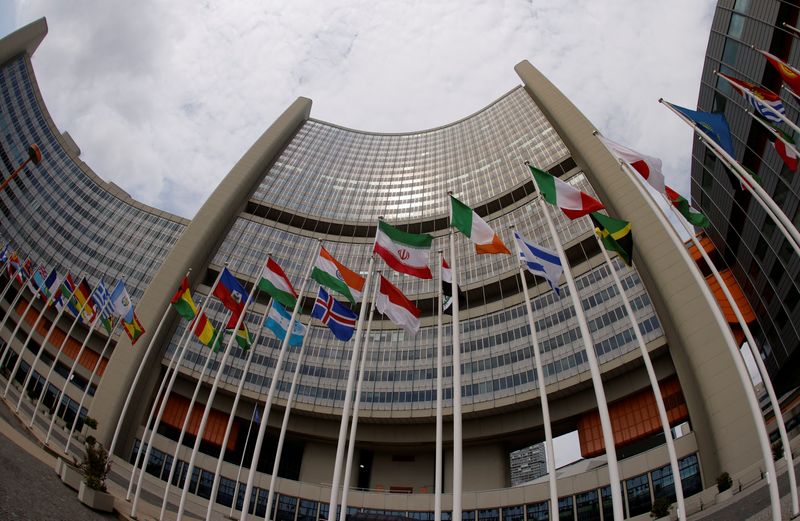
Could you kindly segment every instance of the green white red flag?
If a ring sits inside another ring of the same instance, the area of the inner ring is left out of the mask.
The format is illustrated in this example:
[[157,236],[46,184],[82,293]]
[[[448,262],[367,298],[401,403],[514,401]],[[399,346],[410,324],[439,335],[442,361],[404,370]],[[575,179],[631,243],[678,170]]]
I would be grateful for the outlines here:
[[604,208],[601,203],[589,195],[577,189],[548,173],[528,165],[543,197],[548,203],[559,207],[568,218],[573,220]]
[[373,252],[378,254],[390,267],[396,271],[424,279],[432,279],[432,273],[428,265],[429,261],[429,255],[433,237],[427,234],[413,234],[398,229],[381,220],[380,219],[378,226]]
[[262,269],[258,284],[260,290],[266,292],[274,299],[290,309],[295,307],[298,296],[291,283],[280,266],[270,257],[267,261]]

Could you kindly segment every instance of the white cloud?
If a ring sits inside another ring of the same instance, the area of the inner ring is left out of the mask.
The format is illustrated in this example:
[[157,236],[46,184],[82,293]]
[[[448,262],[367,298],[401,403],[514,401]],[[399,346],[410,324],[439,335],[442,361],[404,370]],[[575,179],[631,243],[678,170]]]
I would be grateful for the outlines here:
[[495,2],[474,1],[288,1],[205,2],[105,1],[66,3],[53,0],[27,0],[16,5],[18,27],[46,15],[51,32],[34,56],[34,67],[47,105],[60,129],[69,130],[83,151],[84,160],[102,177],[115,182],[145,202],[189,217],[254,140],[299,95],[313,99],[312,117],[363,130],[394,132],[424,129],[451,122],[478,110],[520,83],[512,67],[525,58],[550,78],[606,135],[663,159],[670,182],[687,194],[691,132],[656,101],[661,96],[687,106],[695,106],[714,2],[682,0],[660,3],[614,0],[605,2],[540,0]]

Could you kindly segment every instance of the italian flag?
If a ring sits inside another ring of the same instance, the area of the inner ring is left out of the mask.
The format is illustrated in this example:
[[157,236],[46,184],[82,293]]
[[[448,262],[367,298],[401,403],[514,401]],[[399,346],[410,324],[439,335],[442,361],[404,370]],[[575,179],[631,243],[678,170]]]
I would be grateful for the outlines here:
[[488,224],[469,207],[451,195],[452,222],[452,226],[456,228],[466,236],[470,238],[475,245],[476,253],[481,254],[510,254],[510,252],[495,232],[490,228]]
[[291,284],[281,267],[269,257],[262,270],[258,284],[260,290],[266,292],[273,298],[288,308],[292,309],[295,307],[298,295]]
[[396,271],[425,279],[432,279],[432,273],[428,266],[429,254],[433,237],[427,234],[415,234],[402,231],[381,220],[379,223],[373,252],[381,256],[390,267]]
[[339,262],[322,246],[312,271],[312,278],[320,284],[329,288],[343,295],[354,304],[361,299],[365,279]]
[[555,177],[548,173],[529,165],[530,169],[542,195],[547,202],[551,204],[559,207],[568,218],[573,220],[604,208],[604,207],[599,201]]
[[174,307],[178,314],[187,320],[193,320],[197,313],[197,309],[192,297],[189,287],[189,282],[187,277],[184,277],[178,289],[171,299],[171,303]]
[[405,330],[412,335],[416,334],[419,328],[419,321],[420,311],[400,290],[381,275],[379,290],[375,304],[378,310],[389,318],[398,326]]

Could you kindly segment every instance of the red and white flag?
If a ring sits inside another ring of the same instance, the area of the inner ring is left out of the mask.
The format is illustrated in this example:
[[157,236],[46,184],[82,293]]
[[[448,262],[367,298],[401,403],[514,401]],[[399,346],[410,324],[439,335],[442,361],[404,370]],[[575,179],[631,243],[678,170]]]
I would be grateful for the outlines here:
[[421,312],[400,290],[381,275],[380,278],[380,286],[376,301],[376,308],[398,326],[405,330],[413,336],[417,333],[420,324],[419,319]]
[[598,139],[607,147],[615,157],[628,163],[633,168],[656,190],[660,193],[665,194],[665,181],[662,169],[662,161],[658,158],[646,155],[636,151],[602,136],[597,135]]

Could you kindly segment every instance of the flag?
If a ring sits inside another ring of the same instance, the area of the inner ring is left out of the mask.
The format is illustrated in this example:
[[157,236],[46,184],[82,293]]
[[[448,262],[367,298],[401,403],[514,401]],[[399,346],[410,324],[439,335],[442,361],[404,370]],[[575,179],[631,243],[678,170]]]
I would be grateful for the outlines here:
[[60,282],[58,274],[54,268],[47,277],[44,282],[45,286],[44,286],[43,290],[48,298],[54,297],[60,286]]
[[134,311],[132,307],[131,307],[128,314],[122,317],[122,324],[124,329],[130,340],[133,346],[145,331]]
[[231,272],[225,267],[212,294],[219,299],[226,308],[231,311],[231,315],[230,319],[235,323],[238,319],[244,307],[244,303],[246,296],[246,290]]
[[344,305],[335,300],[332,296],[327,293],[323,287],[319,287],[318,294],[311,315],[313,318],[317,318],[331,330],[336,338],[342,341],[347,341],[351,339],[355,331],[357,315]]
[[779,58],[765,51],[755,49],[764,56],[781,76],[784,82],[795,94],[800,94],[800,72]]
[[553,251],[537,245],[526,240],[516,231],[514,235],[520,251],[520,259],[525,262],[528,270],[533,274],[544,278],[557,295],[560,295],[559,280],[563,272],[563,269],[559,255]]
[[321,247],[311,275],[314,280],[323,285],[343,295],[354,304],[361,299],[365,279],[339,262],[323,247]]
[[79,284],[75,288],[73,295],[75,301],[77,301],[75,314],[82,310],[82,317],[87,323],[91,324],[96,318],[96,311],[91,298],[90,299],[92,293],[87,280],[84,277]]
[[36,296],[45,299],[49,297],[47,285],[45,281],[48,275],[44,266],[40,265],[33,273],[28,282],[29,288]]
[[[443,304],[443,311],[445,314],[452,315],[452,310],[451,306],[452,302],[452,273],[448,264],[444,258],[442,258],[442,292],[445,297]],[[466,296],[462,290],[456,286],[457,287],[459,303],[459,308],[463,310],[466,305]]]
[[213,347],[215,351],[219,350],[221,343],[221,336],[204,313],[201,313],[191,325],[194,334],[202,344],[208,347]]
[[[243,321],[239,328],[236,332],[234,336],[236,341],[240,348],[244,350],[248,350],[252,344],[254,339]],[[226,331],[233,332],[234,327],[236,326],[236,322],[229,322],[226,327]]]
[[798,167],[798,159],[797,150],[792,146],[787,146],[785,142],[781,139],[777,139],[772,140],[772,145],[786,166],[790,171],[795,172]]
[[631,227],[630,223],[626,221],[612,218],[606,215],[599,213],[591,213],[590,217],[595,227],[595,231],[599,234],[602,242],[607,250],[616,252],[626,265],[631,266],[633,246]]
[[380,220],[378,226],[373,252],[378,254],[390,267],[396,271],[424,279],[432,279],[432,273],[428,266],[429,254],[433,237],[427,234],[415,234],[402,231]]
[[[279,302],[273,302],[270,310],[264,324],[275,335],[278,340],[283,341],[291,318],[291,313],[284,308]],[[290,337],[289,342],[289,346],[297,346],[302,344],[303,338],[306,332],[306,328],[299,320],[295,320]]]
[[597,135],[598,139],[606,146],[617,159],[625,161],[635,170],[657,191],[663,194],[665,191],[665,182],[662,170],[662,161],[658,158],[646,155],[629,148],[604,137]]
[[182,280],[180,285],[170,302],[179,315],[188,320],[192,320],[197,314],[197,308],[193,300],[189,286],[188,277],[185,276]]
[[18,283],[23,284],[23,279],[21,273],[22,266],[20,258],[16,252],[12,252],[9,258],[7,269],[9,276],[17,279]]
[[707,136],[715,142],[732,157],[735,157],[730,129],[728,123],[723,114],[697,111],[674,105],[664,101],[668,105],[691,121]]
[[720,76],[725,79],[743,96],[754,109],[759,114],[766,119],[777,123],[783,120],[775,113],[785,114],[785,109],[780,97],[778,95],[767,89],[746,81],[734,78],[721,73],[716,73]]
[[102,280],[98,284],[92,298],[95,305],[94,307],[98,318],[106,330],[108,334],[112,334],[113,326],[110,313],[112,308],[111,295],[105,286]]
[[528,164],[544,199],[549,203],[559,207],[566,216],[570,219],[575,219],[597,210],[605,208],[599,201],[546,172],[538,169]]
[[381,275],[380,278],[380,285],[375,305],[378,310],[389,318],[397,325],[412,335],[416,334],[419,328],[419,319],[421,312],[400,290]]
[[475,246],[476,253],[481,254],[510,254],[510,252],[500,238],[476,212],[453,196],[451,195],[452,226],[459,230],[466,236],[471,239]]
[[129,315],[133,308],[133,304],[123,281],[119,280],[111,293],[110,299],[111,305],[111,310],[113,314],[119,317],[125,317]]
[[8,262],[9,256],[8,251],[9,247],[9,243],[8,242],[0,253],[0,263],[6,264],[4,263]]
[[279,302],[288,308],[294,309],[298,296],[299,296],[281,267],[269,256],[262,270],[258,284],[260,290],[269,294],[275,301]]
[[670,187],[666,187],[667,196],[671,203],[688,222],[697,227],[706,227],[710,225],[710,222],[705,215],[692,209],[688,201],[682,196],[671,188]]
[[258,410],[258,406],[257,403],[254,409],[253,416],[253,420],[255,424],[260,424],[261,418],[260,414]]
[[57,311],[60,312],[64,306],[67,306],[68,310],[76,316],[77,316],[77,310],[74,306],[72,296],[74,291],[75,285],[70,273],[68,272],[59,286],[54,297],[52,305],[56,307]]

